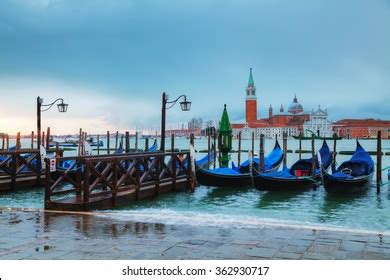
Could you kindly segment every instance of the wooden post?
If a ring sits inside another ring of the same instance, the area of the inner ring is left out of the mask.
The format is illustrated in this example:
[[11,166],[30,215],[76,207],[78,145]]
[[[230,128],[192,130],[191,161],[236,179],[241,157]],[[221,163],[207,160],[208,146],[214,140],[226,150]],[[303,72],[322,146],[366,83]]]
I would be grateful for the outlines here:
[[252,146],[251,147],[252,155],[252,159],[251,159],[253,162],[254,154],[254,148],[255,150],[254,145],[254,140],[255,134],[256,133],[252,132],[251,144]]
[[208,157],[208,163],[207,167],[209,167],[206,169],[210,169],[210,164],[211,160],[210,155],[211,143],[210,134],[208,134],[208,151],[207,149]]
[[214,153],[213,151],[214,160],[213,158],[214,163],[213,165],[214,169],[216,168],[216,164],[217,148],[216,137],[216,133],[214,129],[213,139]]
[[174,134],[171,134],[171,161],[172,167],[171,165],[172,175],[172,180],[173,190],[176,191],[176,161],[177,157],[178,156],[174,155],[175,147],[175,141]]
[[300,132],[299,135],[299,160],[301,160],[302,154],[302,132]]
[[100,137],[98,133],[97,136],[97,155],[100,155]]
[[55,156],[58,157],[62,157],[62,155],[60,155],[59,143],[57,141],[56,145],[55,150],[56,148]]
[[380,129],[377,134],[377,173],[376,175],[377,189],[378,194],[380,191],[380,187],[382,183],[382,141],[382,134]]
[[45,202],[48,201],[50,201],[51,195],[51,190],[50,192],[51,187],[50,172],[50,166],[49,159],[45,158],[47,159],[43,159],[45,163]]
[[264,134],[261,134],[260,137],[260,166],[259,164],[260,168],[260,173],[263,173],[264,171]]
[[332,169],[335,169],[336,164],[337,148],[337,135],[335,132],[333,135],[333,146],[332,163]]
[[[196,177],[195,172],[192,171],[195,170],[195,166],[193,166],[193,162],[191,158],[190,159],[190,171],[191,177],[190,182],[191,192],[194,192],[195,190],[195,185]],[[190,144],[193,148],[194,146],[194,135],[192,132],[190,135]],[[219,148],[219,152],[220,154],[220,150]]]
[[116,130],[115,141],[115,153],[117,151],[118,147],[119,136],[119,132],[117,131]]
[[6,135],[2,134],[2,150],[4,150],[5,146],[5,136]]
[[34,131],[32,131],[31,134],[31,149],[35,148],[34,147]]
[[126,131],[125,134],[125,149],[126,153],[130,153],[130,140],[129,131]]
[[287,165],[287,136],[285,132],[284,131],[282,135],[283,145],[283,167],[284,169]]
[[311,174],[314,179],[315,177],[316,162],[315,153],[315,136],[316,135],[312,134],[311,139],[311,149],[312,161]]
[[20,132],[17,133],[16,142],[16,150],[19,150],[21,147],[21,139]]
[[148,136],[145,140],[145,151],[146,153],[149,149],[149,138]]
[[135,134],[135,152],[138,152],[138,130]]
[[218,163],[220,168],[222,165],[222,161],[221,150],[222,140],[220,135],[218,135]]
[[239,131],[238,136],[238,166],[240,166],[241,160],[241,137],[242,139],[241,131]]
[[78,140],[78,156],[81,156],[82,154],[82,150],[81,152],[82,146],[82,142],[81,144],[82,139],[81,138],[82,130],[80,127],[79,131]]
[[49,150],[50,146],[50,127],[47,128],[46,141],[46,150]]
[[111,132],[107,131],[107,140],[106,138],[107,144],[107,154],[110,154],[110,133]]
[[45,133],[43,130],[42,134],[42,138],[41,136],[42,142],[41,144],[44,148],[45,146]]
[[6,137],[6,149],[9,150],[9,134],[7,134]]

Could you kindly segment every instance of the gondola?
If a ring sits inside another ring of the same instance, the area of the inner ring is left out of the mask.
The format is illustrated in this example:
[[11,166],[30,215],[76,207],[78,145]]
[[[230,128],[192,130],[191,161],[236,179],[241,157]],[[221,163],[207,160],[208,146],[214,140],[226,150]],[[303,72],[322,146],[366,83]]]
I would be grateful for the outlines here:
[[[301,190],[309,187],[316,183],[321,177],[320,163],[316,155],[314,159],[316,164],[315,175],[312,177],[312,158],[308,159],[301,159],[294,163],[290,168],[284,167],[282,171],[271,172],[259,174],[253,178],[254,185],[258,190],[267,191],[290,191]],[[319,152],[321,159],[322,168],[326,170],[330,167],[332,160],[332,154],[325,140]]]
[[[218,168],[209,170],[205,168],[198,169],[196,172],[196,177],[199,184],[208,186],[227,187],[243,187],[252,185],[252,174],[250,174],[248,166],[248,172],[242,172],[247,170],[247,164],[247,162],[249,166],[249,161],[248,161],[237,167],[233,164],[232,168]],[[265,172],[273,172],[278,169],[283,159],[283,152],[277,140],[274,149],[264,159],[264,168]],[[253,161],[253,169],[257,175],[256,169],[258,169],[259,159],[254,158]]]
[[332,174],[330,174],[324,170],[322,171],[323,175],[324,184],[325,190],[329,193],[358,193],[367,190],[370,186],[371,181],[374,173],[374,163],[369,153],[367,153],[357,140],[357,146],[355,151],[350,160],[343,162],[337,169],[332,166]]

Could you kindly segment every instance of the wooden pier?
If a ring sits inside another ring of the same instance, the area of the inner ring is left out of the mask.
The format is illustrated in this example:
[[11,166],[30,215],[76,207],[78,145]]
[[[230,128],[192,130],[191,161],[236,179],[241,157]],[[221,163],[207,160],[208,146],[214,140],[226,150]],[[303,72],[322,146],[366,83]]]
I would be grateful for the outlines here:
[[83,156],[57,158],[55,168],[50,166],[50,159],[45,160],[46,167],[45,200],[45,209],[55,210],[86,211],[97,209],[109,209],[123,205],[127,205],[132,201],[156,196],[162,193],[181,190],[187,186],[190,186],[195,178],[191,171],[192,165],[189,152],[159,152],[134,153],[115,155]]
[[13,191],[22,188],[40,185],[44,182],[40,179],[44,178],[44,174],[41,172],[41,168],[37,166],[39,151],[35,149],[22,149],[18,150],[0,150],[0,192],[7,191]]

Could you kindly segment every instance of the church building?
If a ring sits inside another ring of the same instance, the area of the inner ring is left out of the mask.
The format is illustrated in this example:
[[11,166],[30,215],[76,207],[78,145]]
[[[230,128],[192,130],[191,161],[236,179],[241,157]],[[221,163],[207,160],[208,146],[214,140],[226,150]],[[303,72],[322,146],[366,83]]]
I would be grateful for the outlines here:
[[295,96],[292,102],[285,111],[284,106],[282,104],[278,112],[274,112],[273,107],[270,105],[267,118],[258,118],[257,99],[256,90],[251,67],[250,69],[248,84],[246,88],[245,107],[245,123],[238,123],[232,124],[233,134],[236,138],[240,130],[243,139],[250,139],[252,133],[255,133],[255,138],[259,139],[261,134],[264,134],[268,138],[282,137],[283,133],[286,132],[288,136],[295,136],[302,132],[304,123],[310,120],[310,114],[304,112],[303,107],[298,101],[297,97]]

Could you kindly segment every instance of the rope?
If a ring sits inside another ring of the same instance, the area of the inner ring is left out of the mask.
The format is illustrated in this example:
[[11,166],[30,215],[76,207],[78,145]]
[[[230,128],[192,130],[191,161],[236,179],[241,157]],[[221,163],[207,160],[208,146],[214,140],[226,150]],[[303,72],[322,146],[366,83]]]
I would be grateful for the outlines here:
[[381,169],[381,171],[384,171],[390,169],[390,166],[388,166],[386,167]]

